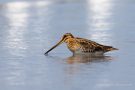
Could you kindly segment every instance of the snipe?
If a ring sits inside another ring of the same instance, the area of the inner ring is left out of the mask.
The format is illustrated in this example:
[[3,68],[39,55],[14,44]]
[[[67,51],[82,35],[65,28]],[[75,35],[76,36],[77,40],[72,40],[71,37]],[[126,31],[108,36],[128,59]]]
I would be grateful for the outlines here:
[[100,44],[90,40],[82,38],[76,37],[74,37],[71,33],[68,33],[64,34],[61,40],[54,46],[46,52],[44,53],[47,54],[52,50],[62,43],[65,42],[67,45],[68,49],[72,52],[74,53],[72,54],[88,54],[97,55],[101,55],[107,52],[115,50],[119,50],[116,48],[111,47],[113,46],[108,46]]

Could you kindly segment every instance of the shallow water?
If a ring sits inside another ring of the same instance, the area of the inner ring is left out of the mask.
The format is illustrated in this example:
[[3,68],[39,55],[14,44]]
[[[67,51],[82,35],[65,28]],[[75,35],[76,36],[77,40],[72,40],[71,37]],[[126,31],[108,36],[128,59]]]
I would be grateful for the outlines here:
[[[4,0],[0,2],[0,66],[0,86],[1,90],[135,90],[135,71],[134,73],[135,66],[134,54],[135,48],[134,49],[135,39],[135,24],[135,1],[133,0],[46,0],[42,1],[36,0],[31,0],[27,1],[21,0],[20,1],[14,0],[12,1]],[[110,52],[101,57],[94,57],[75,55],[77,56],[72,56],[72,53],[67,49],[65,44],[61,45],[48,54],[48,56],[44,56],[44,52],[59,41],[62,35],[69,32],[76,36],[85,38],[93,40],[100,43],[113,46],[119,48],[119,51]]]

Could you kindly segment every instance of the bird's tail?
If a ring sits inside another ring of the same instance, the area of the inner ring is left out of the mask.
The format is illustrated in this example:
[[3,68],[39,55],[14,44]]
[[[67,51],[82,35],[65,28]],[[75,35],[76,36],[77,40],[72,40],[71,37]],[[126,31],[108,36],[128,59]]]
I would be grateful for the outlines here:
[[115,50],[119,50],[118,49],[111,46],[106,46],[104,47],[105,51],[106,52]]

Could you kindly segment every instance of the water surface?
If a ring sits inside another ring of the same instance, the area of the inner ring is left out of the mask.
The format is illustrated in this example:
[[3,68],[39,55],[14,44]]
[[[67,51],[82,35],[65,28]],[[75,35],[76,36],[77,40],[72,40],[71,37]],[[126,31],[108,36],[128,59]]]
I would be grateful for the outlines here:
[[[42,1],[38,0],[13,0],[12,2],[7,0],[2,0],[0,3],[0,88],[3,90],[135,90],[135,75],[134,71],[135,67],[134,53],[135,49],[134,47],[135,41],[135,24],[135,1],[133,0],[46,0]],[[115,47],[119,48],[119,51],[110,52],[101,57],[78,56],[78,55],[72,57],[72,53],[67,49],[65,44],[61,45],[57,48],[52,51],[48,56],[43,56],[44,52],[59,41],[62,35],[69,32],[76,36],[85,38],[90,39],[102,44],[111,45]]]

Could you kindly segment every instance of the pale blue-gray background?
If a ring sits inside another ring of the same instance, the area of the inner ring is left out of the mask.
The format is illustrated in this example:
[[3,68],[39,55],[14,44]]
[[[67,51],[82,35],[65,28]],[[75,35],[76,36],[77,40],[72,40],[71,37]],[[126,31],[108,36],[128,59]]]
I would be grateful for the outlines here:
[[[41,0],[0,0],[0,90],[134,90],[135,88],[135,0]],[[119,48],[119,50],[114,52],[106,53],[104,57],[94,58],[87,57],[77,56],[72,57],[72,53],[67,49],[65,44],[60,46],[51,52],[50,52],[49,56],[43,56],[44,52],[59,41],[62,35],[67,32],[69,32],[76,36],[85,38],[93,40],[100,43],[113,46]]]

